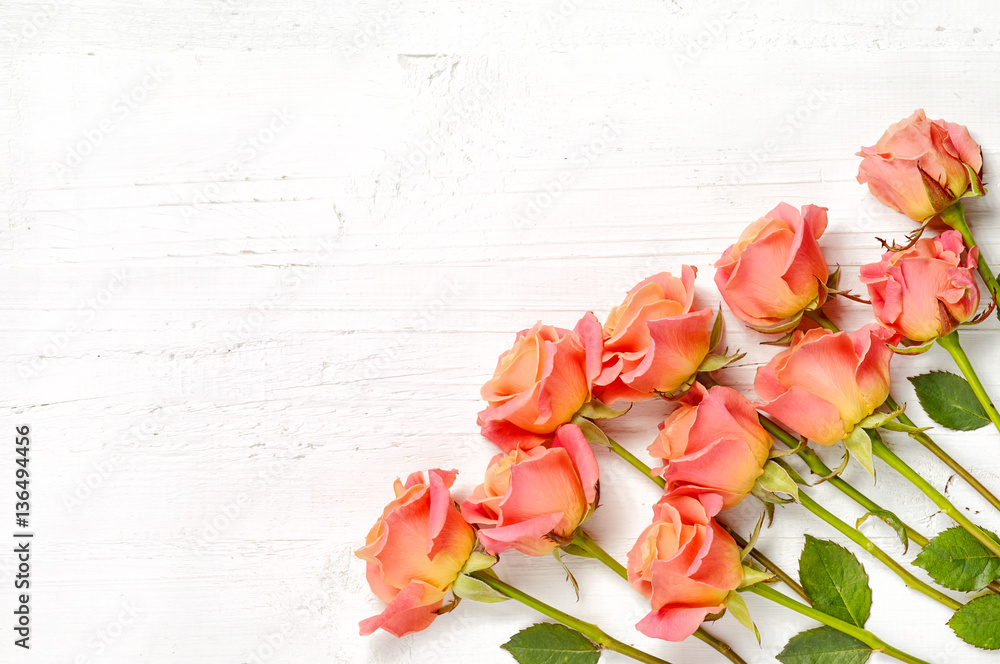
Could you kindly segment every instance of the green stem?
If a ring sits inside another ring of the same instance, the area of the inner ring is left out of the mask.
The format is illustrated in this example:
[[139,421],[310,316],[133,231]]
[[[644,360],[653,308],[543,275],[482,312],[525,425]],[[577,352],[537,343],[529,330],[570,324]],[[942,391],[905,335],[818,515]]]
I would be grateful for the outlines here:
[[[1000,512],[1000,499],[991,492],[957,461],[941,448],[929,435],[922,431],[909,433],[911,438],[917,441],[952,470],[975,490],[996,509]],[[916,424],[904,413],[896,418],[903,424],[916,428]],[[890,396],[886,401],[886,405],[893,411],[899,410],[898,404]]]
[[649,478],[661,488],[665,488],[666,484],[665,480],[658,476],[654,475],[652,468],[644,463],[624,447],[609,437],[607,437],[609,443],[612,451]]
[[[652,469],[614,440],[607,437],[612,450],[661,488],[665,488],[666,483],[662,478],[654,475]],[[767,570],[783,581],[794,591],[802,597],[806,597],[803,589],[794,579],[762,554],[754,550],[749,555]],[[745,540],[739,539],[734,534],[734,539],[741,546],[745,548],[747,544]]]
[[874,650],[883,653],[908,664],[928,664],[927,662],[890,646],[867,630],[836,618],[796,601],[769,587],[764,584],[757,584],[743,589],[744,592],[750,592],[790,609],[853,637],[867,645]]
[[1000,545],[973,523],[942,494],[920,475],[897,456],[882,442],[878,436],[871,436],[873,453],[906,478],[926,495],[937,506],[987,548],[993,554],[1000,557]]
[[[808,603],[812,602],[800,584],[791,576],[782,570],[779,566],[758,550],[755,548],[748,554],[765,569],[773,574],[788,587]],[[729,533],[740,548],[744,550],[748,547],[749,543],[731,528],[724,526]]]
[[[572,543],[585,551],[628,582],[628,576],[627,569],[601,547],[582,529],[578,529],[576,536]],[[728,644],[706,632],[703,628],[699,628],[694,634],[695,637],[716,649],[721,654],[735,664],[748,664]]]
[[[811,472],[821,477],[827,477],[830,484],[849,497],[866,510],[870,512],[885,511],[881,506],[876,503],[839,476],[832,476],[833,470],[828,467],[813,450],[803,446],[797,453],[809,468]],[[761,425],[777,439],[792,449],[799,447],[800,441],[767,417],[760,415]],[[921,547],[927,546],[929,539],[907,524],[901,523],[906,532],[908,539]]]
[[976,396],[996,428],[1000,432],[1000,414],[979,378],[968,357],[960,344],[958,331],[956,330],[948,335],[937,339],[939,345],[948,351],[964,375]]
[[[996,509],[1000,512],[1000,500],[992,493],[967,470],[933,441],[929,436],[922,432],[914,432],[909,435],[919,442],[971,486]],[[812,319],[825,328],[835,332],[840,330],[824,313],[817,311],[806,314]],[[902,423],[915,428],[917,427],[910,418],[903,413],[896,418]],[[893,411],[898,410],[898,403],[889,395],[885,403]],[[960,202],[956,205],[961,213],[962,209]],[[964,223],[964,213],[961,221]],[[986,394],[984,388],[981,393]],[[957,346],[957,334],[955,341]]]
[[[839,490],[869,512],[886,511],[881,506],[856,489],[850,484],[838,476],[831,476],[833,472],[812,449],[804,447],[797,454],[806,464],[811,472],[821,477],[827,477],[830,484]],[[766,430],[783,443],[793,449],[799,445],[799,440],[768,418],[762,415],[759,419]],[[923,548],[929,543],[929,538],[901,520],[900,524],[906,532],[908,540]],[[1000,583],[994,581],[987,586],[993,593],[1000,594]],[[936,444],[925,435],[929,444],[936,448]],[[895,402],[891,402],[890,409],[897,410]]]
[[644,664],[670,664],[669,662],[628,645],[610,636],[594,624],[586,622],[559,610],[525,593],[513,586],[484,571],[478,571],[469,575],[479,580],[498,592],[527,606],[583,634],[601,648],[618,652]]
[[893,559],[862,533],[831,513],[800,489],[798,497],[798,501],[801,505],[857,544],[881,562],[903,580],[908,587],[915,589],[954,611],[959,609],[964,605],[939,591],[916,577],[900,564]]
[[[978,245],[974,237],[965,217],[964,208],[960,200],[941,213],[940,217],[945,224],[959,231],[963,238],[965,244],[968,249]],[[1000,287],[987,262],[980,252],[978,263],[978,269],[983,279],[994,298],[1000,297]]]

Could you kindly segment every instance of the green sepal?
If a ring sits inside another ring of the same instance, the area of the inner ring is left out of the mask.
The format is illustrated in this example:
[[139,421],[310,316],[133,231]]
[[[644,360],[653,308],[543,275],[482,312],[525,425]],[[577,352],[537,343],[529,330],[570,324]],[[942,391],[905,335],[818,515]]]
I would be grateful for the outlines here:
[[738,588],[741,589],[761,583],[768,583],[776,579],[776,575],[770,572],[759,570],[753,567],[746,565],[742,565],[743,574],[743,578]]
[[[774,461],[767,461],[764,466],[762,474],[757,478],[751,492],[756,497],[766,503],[775,503],[782,504],[793,502],[798,499],[798,486],[785,469]],[[792,497],[784,498],[776,495],[782,493]]]
[[760,632],[752,619],[749,609],[744,599],[736,590],[729,592],[725,600],[725,604],[728,611],[745,627],[754,633],[759,646],[761,642]]
[[585,438],[590,443],[607,447],[611,447],[610,440],[603,430],[592,421],[579,415],[575,415],[570,422],[579,427]]
[[859,528],[868,518],[873,517],[877,518],[893,528],[904,547],[904,556],[908,549],[909,540],[906,528],[901,520],[893,512],[883,509],[869,511],[859,518],[856,523],[856,528]]
[[843,439],[844,446],[848,453],[862,465],[867,470],[874,480],[876,476],[873,458],[872,447],[872,442],[868,431],[858,425],[848,436]]
[[633,404],[629,404],[625,409],[619,410],[615,409],[604,403],[596,399],[592,399],[586,403],[579,409],[575,415],[592,420],[601,420],[614,419],[627,413],[631,408]]

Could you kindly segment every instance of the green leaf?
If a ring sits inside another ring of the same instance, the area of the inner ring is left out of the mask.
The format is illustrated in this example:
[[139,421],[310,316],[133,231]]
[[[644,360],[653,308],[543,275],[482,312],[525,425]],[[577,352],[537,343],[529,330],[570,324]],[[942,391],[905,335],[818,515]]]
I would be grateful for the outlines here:
[[[954,527],[939,534],[931,540],[915,559],[913,564],[922,568],[939,584],[950,589],[968,592],[982,589],[1000,576],[1000,560],[962,527]],[[987,534],[1000,543],[1000,537],[992,533]]]
[[882,509],[868,511],[856,521],[856,528],[858,528],[869,518],[873,516],[881,520],[894,529],[897,535],[904,547],[904,555],[908,549],[909,540],[906,528],[901,520],[895,514],[890,511]]
[[601,654],[598,646],[580,632],[559,624],[541,623],[520,631],[501,647],[509,652],[520,664],[597,664]]
[[790,640],[776,658],[784,664],[864,664],[870,657],[872,650],[862,642],[833,628],[824,626],[799,633]]
[[948,624],[960,638],[970,644],[984,649],[993,650],[1000,649],[1000,595],[991,594],[972,600],[956,612]]
[[988,416],[966,380],[950,372],[936,371],[909,378],[924,409],[935,422],[950,429],[965,431],[978,429],[991,423]]
[[835,543],[806,535],[806,543],[800,560],[799,573],[802,586],[816,609],[862,628],[869,617],[872,597],[867,574],[862,565],[851,552]]
[[872,442],[870,437],[868,431],[858,425],[852,431],[843,441],[844,446],[852,458],[856,459],[869,473],[875,479],[875,471],[872,450]]

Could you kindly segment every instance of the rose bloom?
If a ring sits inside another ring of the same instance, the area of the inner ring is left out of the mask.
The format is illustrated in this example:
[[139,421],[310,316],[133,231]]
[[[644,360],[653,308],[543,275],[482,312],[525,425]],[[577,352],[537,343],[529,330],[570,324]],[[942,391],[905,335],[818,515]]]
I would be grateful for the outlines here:
[[834,333],[820,328],[795,333],[791,346],[771,359],[767,365],[756,370],[755,389],[765,403],[758,406],[801,435],[821,445],[832,445],[848,436],[860,421],[873,413],[888,398],[890,382],[889,367],[893,352],[887,344],[896,342],[897,336],[890,331],[873,324],[865,326],[852,334],[841,332]]
[[[967,127],[941,120],[929,120],[923,110],[917,110],[909,117],[891,126],[873,147],[863,147],[857,155],[863,157],[857,178],[860,183],[867,183],[872,193],[879,201],[917,221],[923,222],[942,212],[974,187],[979,188],[983,162],[981,148],[971,137]],[[975,182],[971,181],[968,167],[972,171]]]
[[355,554],[367,562],[366,575],[371,590],[388,605],[382,613],[359,623],[361,635],[368,635],[381,628],[398,637],[425,629],[434,620],[447,592],[452,586],[475,547],[476,539],[473,528],[462,518],[451,497],[449,490],[455,479],[456,471],[429,470],[426,482],[421,472],[411,474],[403,485],[397,478],[394,487],[396,498],[389,504],[366,538],[366,545]]
[[651,602],[652,611],[636,625],[638,630],[648,636],[669,641],[681,641],[693,634],[708,615],[720,613],[724,609],[727,595],[742,582],[741,551],[732,537],[713,519],[723,505],[721,497],[713,493],[685,492],[665,494],[654,508],[654,521],[642,533],[628,556],[628,577],[631,584]]
[[592,450],[578,426],[570,424],[558,428],[551,448],[538,447],[527,450],[517,449],[495,456],[486,472],[484,481],[461,506],[462,515],[470,523],[479,525],[478,537],[488,553],[495,555],[512,548],[533,556],[545,555],[572,539],[576,530],[596,506],[598,491],[598,466]]
[[600,370],[601,352],[600,324],[592,314],[586,314],[573,331],[538,323],[533,327],[518,333],[514,346],[500,356],[494,375],[480,390],[489,407],[479,413],[478,419],[483,435],[507,452],[519,446],[524,449],[539,445],[551,438],[557,427],[569,422],[582,405],[591,399],[591,387]]
[[660,434],[648,450],[652,456],[664,459],[665,465],[655,471],[667,481],[666,490],[685,485],[698,485],[721,495],[724,510],[735,506],[749,494],[768,457],[772,438],[761,425],[757,411],[750,401],[730,387],[716,386],[708,390],[697,383],[660,426]]
[[641,282],[629,291],[623,303],[612,309],[604,326],[604,368],[596,383],[601,400],[609,404],[620,399],[636,402],[647,399],[658,393],[669,395],[684,387],[693,377],[709,352],[714,317],[711,309],[692,311],[696,267],[682,266],[681,277],[677,278],[668,273],[659,273]]
[[978,307],[980,295],[975,276],[978,260],[978,249],[974,246],[963,261],[962,257],[965,247],[960,232],[951,229],[936,238],[920,238],[909,250],[885,252],[880,262],[866,265],[861,268],[861,280],[867,285],[876,317],[881,324],[908,339],[917,342],[930,341],[951,333],[957,326],[973,317]]
[[827,300],[828,265],[817,242],[827,228],[827,208],[807,204],[800,211],[785,203],[781,203],[764,217],[749,225],[736,243],[728,248],[716,263],[715,282],[722,296],[734,314],[754,329],[763,332],[783,332],[796,326],[803,312],[821,307]]

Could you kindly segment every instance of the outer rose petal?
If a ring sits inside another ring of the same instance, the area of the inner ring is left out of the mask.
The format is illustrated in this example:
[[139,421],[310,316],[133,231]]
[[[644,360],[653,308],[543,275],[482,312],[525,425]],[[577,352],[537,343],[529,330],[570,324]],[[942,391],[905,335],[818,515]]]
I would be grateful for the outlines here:
[[672,392],[692,377],[710,350],[710,335],[714,316],[712,310],[708,308],[677,317],[647,322],[652,342],[643,360],[636,369],[622,376],[623,382],[641,392]]
[[505,526],[478,530],[478,536],[485,549],[492,555],[496,555],[511,548],[516,549],[527,555],[538,556],[546,555],[559,547],[556,542],[546,537],[560,522],[563,518],[562,513],[552,513],[543,515],[524,521]]
[[773,416],[794,431],[818,444],[827,446],[832,445],[843,439],[847,433],[839,412],[832,404],[795,385],[788,391],[769,403],[758,404],[762,410]]
[[484,415],[491,409],[486,409],[479,414],[482,435],[506,452],[518,449],[528,450],[545,444],[551,437],[526,431],[505,420],[484,419]]
[[646,636],[672,642],[681,642],[693,634],[708,615],[721,612],[725,608],[723,603],[717,606],[700,608],[674,607],[665,607],[657,611],[652,611],[636,625],[637,629]]
[[427,628],[437,616],[437,611],[441,606],[445,593],[425,583],[418,581],[411,581],[386,607],[382,613],[360,622],[360,635],[366,636],[381,628],[397,637],[401,637]]
[[591,446],[586,439],[578,426],[571,424],[561,426],[557,431],[552,448],[562,448],[567,451],[577,472],[588,505],[595,503],[597,499],[597,485],[599,477],[599,467]]

